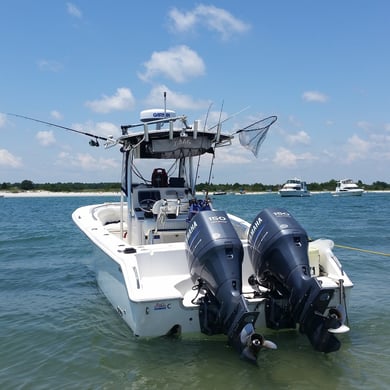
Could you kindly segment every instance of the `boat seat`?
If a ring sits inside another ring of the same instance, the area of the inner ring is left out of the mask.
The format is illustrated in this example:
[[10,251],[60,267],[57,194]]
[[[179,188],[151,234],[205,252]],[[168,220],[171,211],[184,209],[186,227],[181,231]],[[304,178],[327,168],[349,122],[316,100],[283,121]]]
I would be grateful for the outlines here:
[[163,168],[155,168],[152,174],[151,182],[153,187],[167,187],[168,185],[168,177],[165,169]]

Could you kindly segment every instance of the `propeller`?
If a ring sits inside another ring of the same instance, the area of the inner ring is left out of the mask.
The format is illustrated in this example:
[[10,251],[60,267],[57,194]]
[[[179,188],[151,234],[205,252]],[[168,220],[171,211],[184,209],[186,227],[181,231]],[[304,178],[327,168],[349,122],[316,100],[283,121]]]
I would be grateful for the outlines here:
[[243,328],[240,334],[240,338],[241,344],[244,347],[241,353],[241,356],[249,360],[254,362],[257,360],[257,356],[259,352],[262,348],[273,349],[277,349],[276,344],[269,340],[266,340],[262,335],[255,333],[254,328],[252,323],[247,323]]
[[331,333],[337,334],[344,333],[348,332],[350,329],[345,323],[347,317],[346,313],[345,306],[341,304],[340,304],[336,306],[338,307],[329,310],[329,316],[332,318],[336,319],[339,326],[330,328],[327,330]]

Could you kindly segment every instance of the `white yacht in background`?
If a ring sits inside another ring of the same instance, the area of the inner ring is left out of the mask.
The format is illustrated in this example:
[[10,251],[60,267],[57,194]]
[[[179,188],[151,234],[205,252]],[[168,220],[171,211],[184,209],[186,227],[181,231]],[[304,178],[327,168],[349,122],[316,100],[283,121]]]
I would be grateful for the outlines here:
[[306,182],[296,178],[293,179],[289,179],[283,186],[279,191],[280,196],[285,197],[306,197],[311,195],[309,190],[307,188]]
[[364,189],[358,187],[358,185],[351,179],[343,179],[339,181],[338,180],[335,191],[334,191],[330,193],[334,196],[360,196],[364,193]]

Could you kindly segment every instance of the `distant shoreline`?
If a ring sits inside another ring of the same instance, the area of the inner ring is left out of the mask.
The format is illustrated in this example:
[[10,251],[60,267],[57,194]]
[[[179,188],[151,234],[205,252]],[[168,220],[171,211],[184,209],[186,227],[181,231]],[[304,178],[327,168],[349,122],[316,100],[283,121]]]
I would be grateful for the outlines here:
[[121,196],[120,192],[62,192],[40,191],[32,191],[14,192],[0,191],[0,197],[12,198],[35,197],[81,197],[86,196],[84,197],[103,196]]

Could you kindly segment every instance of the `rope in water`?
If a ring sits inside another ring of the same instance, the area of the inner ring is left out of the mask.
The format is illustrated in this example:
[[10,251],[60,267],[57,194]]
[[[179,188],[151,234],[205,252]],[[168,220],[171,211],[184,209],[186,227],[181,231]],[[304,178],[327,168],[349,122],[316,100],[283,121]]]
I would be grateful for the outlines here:
[[335,247],[352,250],[359,251],[367,253],[379,255],[384,256],[390,256],[390,253],[387,253],[375,251],[364,249],[353,247],[336,244],[334,244]]

